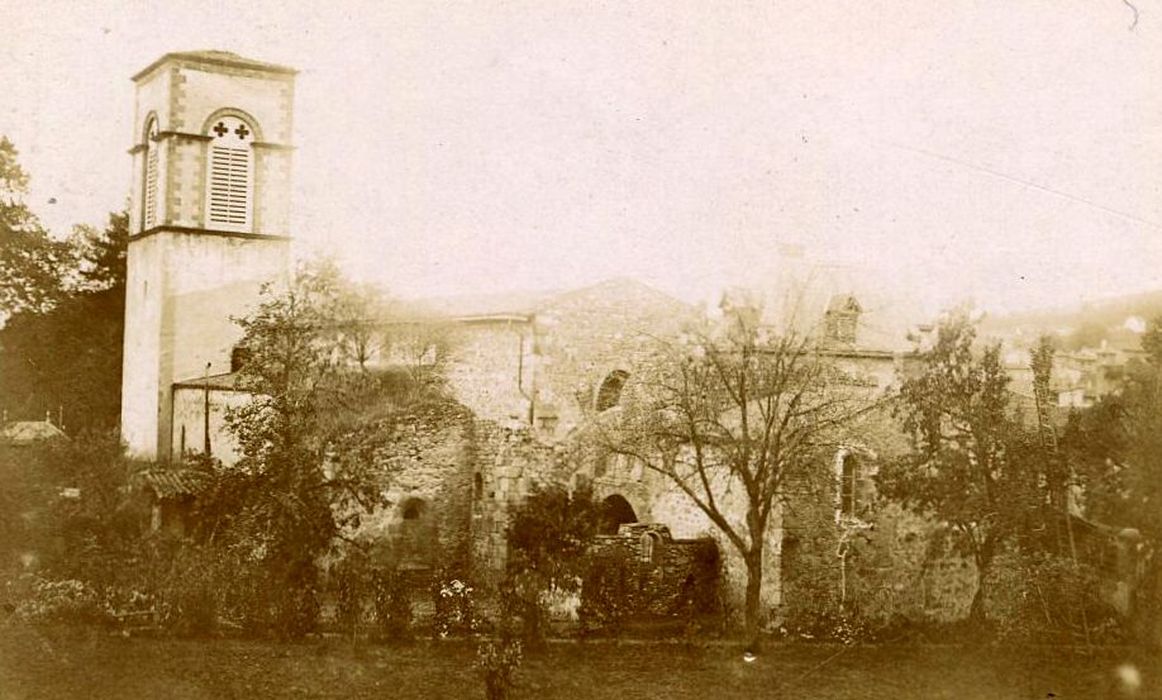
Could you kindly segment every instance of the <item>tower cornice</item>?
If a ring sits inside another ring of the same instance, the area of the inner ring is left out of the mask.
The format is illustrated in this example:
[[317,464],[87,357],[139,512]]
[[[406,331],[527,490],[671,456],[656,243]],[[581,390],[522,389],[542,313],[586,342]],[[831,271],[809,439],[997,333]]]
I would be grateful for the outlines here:
[[128,240],[131,242],[162,233],[170,233],[204,235],[256,240],[281,240],[290,241],[292,236],[286,235],[258,234],[258,233],[210,229],[195,227],[168,225],[160,225],[130,236]]
[[152,73],[155,69],[168,62],[179,62],[194,65],[203,65],[212,67],[295,76],[299,71],[286,66],[249,59],[230,52],[222,51],[193,51],[189,52],[168,52],[132,77],[133,82],[139,82]]

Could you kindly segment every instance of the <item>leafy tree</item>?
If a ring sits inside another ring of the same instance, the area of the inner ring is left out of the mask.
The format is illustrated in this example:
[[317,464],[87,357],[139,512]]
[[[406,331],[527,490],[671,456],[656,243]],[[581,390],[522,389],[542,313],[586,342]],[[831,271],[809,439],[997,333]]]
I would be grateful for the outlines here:
[[[1095,406],[1072,414],[1063,441],[1063,448],[1075,465],[1082,481],[1087,515],[1106,524],[1137,529],[1147,542],[1162,542],[1162,510],[1157,506],[1162,499],[1162,316],[1153,320],[1141,342],[1147,360],[1130,363],[1121,393],[1104,396]],[[1162,566],[1157,555],[1146,559],[1145,576],[1138,587],[1138,611],[1144,628],[1157,630],[1162,614],[1162,601],[1159,596]]]
[[128,236],[128,218],[125,213],[111,214],[104,231],[80,226],[68,243],[73,251],[69,258],[76,266],[72,272],[70,286],[55,293],[53,305],[42,308],[26,308],[11,316],[0,333],[0,373],[4,378],[0,404],[11,418],[39,419],[48,413],[61,418],[70,431],[89,429],[106,430],[115,427],[119,419],[124,319],[125,259]]
[[746,566],[745,622],[748,634],[756,634],[761,620],[760,595],[771,521],[790,483],[813,483],[829,462],[843,440],[844,428],[873,407],[873,402],[845,376],[811,338],[791,331],[779,334],[760,327],[755,310],[743,308],[729,313],[723,328],[694,330],[681,343],[664,346],[653,367],[638,378],[635,396],[611,418],[598,417],[606,448],[634,459],[666,479],[702,511],[740,555]]
[[228,412],[227,420],[240,446],[241,459],[231,468],[219,468],[215,486],[200,500],[197,538],[249,550],[259,563],[266,590],[280,592],[272,602],[272,621],[281,632],[294,636],[310,630],[317,612],[318,560],[331,552],[364,512],[380,505],[383,474],[375,459],[391,432],[383,427],[423,394],[412,390],[405,376],[370,371],[352,333],[370,338],[362,324],[375,323],[373,310],[353,310],[349,288],[333,264],[325,262],[304,266],[285,288],[267,287],[254,314],[239,320],[247,356],[239,372],[238,387],[250,393],[250,401]]
[[56,304],[65,292],[68,284],[68,272],[73,268],[74,252],[68,242],[52,239],[23,200],[27,194],[28,177],[17,161],[18,151],[6,137],[0,137],[0,319],[25,311],[42,312]]
[[936,343],[920,357],[921,371],[904,381],[897,410],[912,447],[909,456],[883,465],[878,476],[880,492],[945,525],[957,549],[971,556],[976,565],[978,584],[969,615],[975,621],[984,621],[986,592],[995,558],[1015,536],[1032,528],[1028,514],[1039,511],[1045,495],[1038,489],[1037,448],[1009,406],[1008,377],[1001,363],[999,345],[988,346],[980,355],[974,349],[975,329],[964,313],[957,313],[939,327]]
[[591,489],[582,487],[571,492],[560,485],[550,485],[535,489],[516,512],[509,524],[506,537],[510,553],[507,576],[501,585],[502,613],[511,621],[519,618],[524,642],[531,651],[542,645],[547,615],[542,602],[542,592],[552,589],[575,592],[586,572],[586,552],[593,537],[598,531],[603,509],[593,499]]
[[553,485],[534,490],[513,517],[508,527],[507,540],[513,556],[512,566],[541,572],[548,580],[561,581],[581,575],[582,559],[591,539],[597,533],[601,516],[601,507],[593,500],[591,491],[585,487],[571,492],[560,486]]
[[77,278],[74,287],[80,291],[95,292],[110,290],[123,290],[126,284],[129,223],[128,211],[110,213],[106,227],[100,230],[88,225],[77,225],[70,240],[77,253],[78,263]]
[[[142,531],[149,518],[127,495],[131,474],[141,466],[125,458],[118,436],[111,432],[83,432],[70,439],[58,439],[21,447],[0,447],[0,474],[6,486],[0,493],[0,569],[11,566],[18,555],[32,553],[41,569],[60,577],[107,577],[109,572],[98,570],[109,557],[128,549]],[[64,488],[77,490],[65,496]]]

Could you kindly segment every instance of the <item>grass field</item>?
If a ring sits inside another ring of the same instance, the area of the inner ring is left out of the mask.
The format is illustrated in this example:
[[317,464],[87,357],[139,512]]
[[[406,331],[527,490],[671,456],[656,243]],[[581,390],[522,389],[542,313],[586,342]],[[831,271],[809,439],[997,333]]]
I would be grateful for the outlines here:
[[[680,645],[594,643],[552,645],[544,653],[528,656],[518,676],[517,698],[698,698],[702,700],[743,698],[928,699],[1080,698],[1161,698],[1159,655],[1135,649],[1102,649],[1086,654],[1055,648],[973,649],[950,646],[846,647],[803,645],[772,646],[751,663],[745,663],[737,649],[721,645],[694,651]],[[0,697],[6,699],[59,698],[164,698],[171,699],[250,698],[483,698],[482,684],[473,666],[473,644],[421,642],[401,649],[366,644],[358,648],[337,639],[288,644],[227,640],[196,641],[113,636],[95,629],[41,628],[4,623],[0,628]],[[1120,678],[1133,674],[1132,667],[1142,679],[1135,691]]]

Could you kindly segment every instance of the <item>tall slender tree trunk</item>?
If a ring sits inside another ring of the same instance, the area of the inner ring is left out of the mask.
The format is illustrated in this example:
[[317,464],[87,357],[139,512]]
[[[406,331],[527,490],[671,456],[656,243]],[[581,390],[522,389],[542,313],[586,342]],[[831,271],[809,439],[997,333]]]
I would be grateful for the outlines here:
[[993,557],[993,545],[986,542],[977,553],[975,557],[977,572],[977,587],[969,610],[969,620],[978,625],[983,625],[986,621],[985,603],[987,595],[986,591],[991,573]]
[[747,552],[744,556],[747,572],[744,615],[746,638],[752,643],[756,640],[762,620],[761,599],[761,592],[763,573],[762,567],[763,561],[763,548],[761,542],[757,545],[752,545],[751,551]]

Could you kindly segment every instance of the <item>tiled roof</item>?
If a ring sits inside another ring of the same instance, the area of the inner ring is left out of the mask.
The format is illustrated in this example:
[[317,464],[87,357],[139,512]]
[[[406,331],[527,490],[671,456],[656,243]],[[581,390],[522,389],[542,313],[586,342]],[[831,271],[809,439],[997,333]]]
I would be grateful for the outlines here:
[[188,469],[147,469],[134,474],[135,483],[140,489],[152,491],[161,500],[197,495],[209,485],[211,475],[206,472]]

